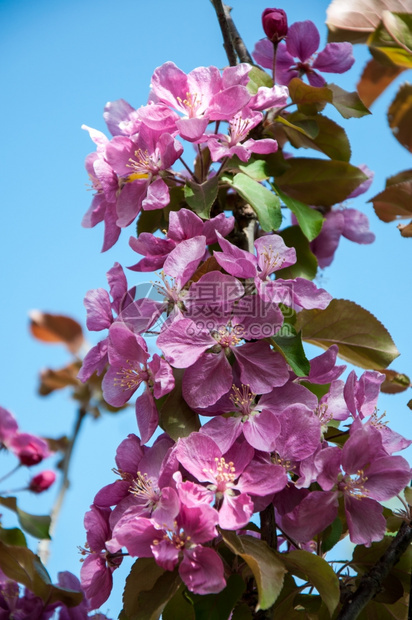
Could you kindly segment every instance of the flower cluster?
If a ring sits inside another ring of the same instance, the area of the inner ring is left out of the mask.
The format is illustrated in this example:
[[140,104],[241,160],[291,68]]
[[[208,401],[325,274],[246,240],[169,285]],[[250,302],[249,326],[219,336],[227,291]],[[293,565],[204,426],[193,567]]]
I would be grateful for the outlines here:
[[[88,329],[108,333],[86,356],[79,377],[86,382],[95,371],[101,376],[104,399],[115,408],[127,404],[136,393],[135,408],[140,437],[132,433],[119,445],[116,456],[116,481],[99,490],[85,519],[87,537],[81,574],[83,589],[95,609],[106,601],[112,588],[112,576],[125,554],[140,558],[152,558],[166,571],[176,570],[191,593],[206,594],[222,591],[229,573],[220,553],[223,530],[247,531],[254,516],[272,506],[277,525],[290,548],[307,548],[338,516],[339,502],[343,502],[349,536],[353,542],[368,545],[384,536],[386,524],[379,502],[397,495],[410,481],[410,469],[404,458],[392,454],[412,443],[393,432],[377,417],[376,404],[383,375],[369,370],[358,379],[353,371],[345,381],[339,378],[347,367],[336,365],[337,345],[308,362],[308,371],[297,374],[276,338],[292,334],[293,317],[302,310],[326,309],[332,297],[308,279],[278,277],[297,262],[296,249],[287,245],[280,234],[255,227],[253,242],[246,249],[237,241],[242,233],[236,217],[221,210],[201,218],[185,204],[167,213],[171,188],[218,181],[223,169],[230,171],[231,161],[247,162],[252,157],[276,152],[277,143],[263,134],[263,111],[272,112],[286,103],[286,87],[260,87],[253,96],[248,89],[250,66],[243,64],[220,71],[213,67],[195,69],[187,75],[170,62],[155,70],[148,105],[135,111],[122,100],[106,105],[105,120],[114,137],[110,141],[91,130],[98,152],[86,161],[97,192],[86,222],[99,213],[106,223],[105,248],[142,210],[161,209],[167,216],[162,234],[145,231],[130,239],[130,248],[143,257],[129,269],[140,272],[161,271],[149,295],[139,298],[139,287],[129,287],[122,267],[117,262],[107,275],[110,293],[103,289],[89,291],[85,300]],[[359,212],[349,209],[328,212],[323,233],[311,246],[323,267],[332,259],[340,233],[361,243],[373,241],[364,222],[359,232]],[[319,43],[309,22],[290,26],[284,56],[294,53],[305,63]],[[325,70],[328,54],[336,53],[328,65],[336,71],[348,69],[352,62],[347,47],[331,47],[321,53],[311,67]],[[159,426],[168,431],[166,417],[179,419],[179,407],[194,417],[208,420],[192,432],[182,424],[179,431],[154,435]],[[179,138],[194,144],[198,150],[196,172],[173,172],[171,166],[184,153]],[[155,332],[157,351],[151,357],[144,336]],[[344,421],[346,429],[335,432],[346,441],[334,442],[330,431]],[[312,43],[295,49],[303,30]],[[306,64],[311,83],[320,81]],[[216,131],[222,122],[227,124],[228,134]],[[216,123],[214,134],[206,131],[211,121]],[[331,62],[345,52],[347,61]],[[335,242],[328,240],[333,226]],[[246,136],[258,128],[253,139]]]

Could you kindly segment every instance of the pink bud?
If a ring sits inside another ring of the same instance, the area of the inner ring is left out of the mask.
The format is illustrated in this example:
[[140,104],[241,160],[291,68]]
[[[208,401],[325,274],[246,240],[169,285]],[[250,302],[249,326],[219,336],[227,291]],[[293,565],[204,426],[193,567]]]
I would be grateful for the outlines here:
[[48,489],[54,482],[56,478],[56,474],[50,470],[46,470],[41,472],[33,477],[30,482],[29,486],[29,490],[35,493],[40,493]]
[[262,23],[264,32],[271,41],[275,43],[284,38],[287,34],[288,30],[287,17],[285,11],[281,9],[271,8],[266,8],[262,14]]

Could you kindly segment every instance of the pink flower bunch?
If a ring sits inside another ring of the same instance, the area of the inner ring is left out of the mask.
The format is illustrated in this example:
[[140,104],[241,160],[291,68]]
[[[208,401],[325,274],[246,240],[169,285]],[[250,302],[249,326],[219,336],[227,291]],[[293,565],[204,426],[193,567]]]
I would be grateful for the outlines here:
[[18,423],[10,411],[0,406],[0,444],[14,454],[19,459],[21,464],[30,467],[36,465],[51,454],[47,442],[43,439],[35,435],[28,433],[19,431]]

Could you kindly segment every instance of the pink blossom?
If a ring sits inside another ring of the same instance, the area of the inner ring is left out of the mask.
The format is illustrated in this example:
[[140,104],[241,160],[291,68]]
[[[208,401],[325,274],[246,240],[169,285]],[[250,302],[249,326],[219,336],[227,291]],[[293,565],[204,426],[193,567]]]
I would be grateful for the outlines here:
[[180,135],[186,140],[195,142],[203,135],[210,120],[229,120],[247,104],[251,97],[246,87],[251,66],[244,63],[236,66],[226,68],[221,75],[220,71],[215,67],[200,67],[193,70],[187,75],[172,62],[167,62],[156,69],[152,77],[152,91],[151,100],[169,106],[183,114],[183,118],[176,122]]
[[56,475],[54,471],[49,470],[45,470],[34,476],[30,481],[29,486],[29,490],[35,493],[41,493],[49,488],[54,483],[56,479]]
[[[343,73],[349,70],[354,62],[351,44],[346,42],[342,43],[328,43],[321,52],[317,52],[320,42],[320,35],[314,23],[309,20],[293,23],[289,28],[285,43],[281,42],[277,48],[276,65],[276,79],[279,84],[288,85],[293,78],[307,76],[309,82],[312,86],[319,87],[325,85],[325,80],[317,71],[331,73]],[[273,45],[268,39],[262,39],[256,45],[252,55],[261,66],[272,69],[274,52]]]

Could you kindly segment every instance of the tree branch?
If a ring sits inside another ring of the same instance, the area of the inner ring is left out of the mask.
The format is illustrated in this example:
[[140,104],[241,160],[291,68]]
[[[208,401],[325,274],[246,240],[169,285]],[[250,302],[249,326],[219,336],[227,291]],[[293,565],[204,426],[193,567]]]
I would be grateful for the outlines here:
[[382,583],[389,574],[393,566],[397,563],[412,541],[412,529],[411,524],[404,522],[401,526],[396,536],[380,559],[361,579],[357,590],[347,598],[336,620],[355,620],[370,600],[379,592]]
[[235,49],[232,40],[232,38],[226,14],[222,0],[211,0],[217,16],[222,34],[224,43],[223,44],[230,66],[236,66],[237,60]]
[[223,3],[223,8],[230,34],[231,40],[235,49],[240,62],[245,62],[250,64],[254,64],[253,60],[244,43],[231,17],[231,8]]
[[[51,536],[56,528],[58,518],[62,507],[66,492],[70,485],[69,478],[69,470],[74,447],[84,418],[87,413],[85,409],[81,407],[78,412],[73,432],[63,459],[62,469],[63,473],[59,492],[50,514],[51,518],[51,522],[49,530]],[[44,539],[39,542],[38,549],[38,554],[43,564],[46,565],[50,555],[50,540]]]

